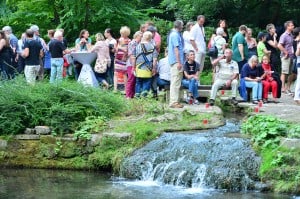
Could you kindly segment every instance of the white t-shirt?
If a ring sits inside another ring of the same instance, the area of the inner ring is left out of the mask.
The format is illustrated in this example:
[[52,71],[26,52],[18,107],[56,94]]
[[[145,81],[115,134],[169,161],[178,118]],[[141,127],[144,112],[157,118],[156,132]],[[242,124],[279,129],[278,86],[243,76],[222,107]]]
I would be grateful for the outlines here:
[[183,35],[184,43],[184,52],[187,53],[191,50],[194,50],[192,45],[190,41],[191,39],[191,35],[189,31],[184,31]]
[[204,27],[200,27],[199,24],[197,24],[193,26],[191,30],[191,36],[190,40],[194,40],[197,46],[199,52],[202,53],[206,53],[206,47],[205,34]]
[[167,57],[160,59],[158,63],[157,71],[159,75],[159,78],[165,80],[170,81],[171,78],[170,65],[168,61],[168,57]]

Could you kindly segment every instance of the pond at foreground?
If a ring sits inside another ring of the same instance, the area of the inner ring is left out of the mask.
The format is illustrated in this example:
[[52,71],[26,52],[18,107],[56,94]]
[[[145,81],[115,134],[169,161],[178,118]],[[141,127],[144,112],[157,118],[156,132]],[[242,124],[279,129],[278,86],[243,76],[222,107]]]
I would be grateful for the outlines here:
[[160,185],[152,181],[148,182],[144,181],[128,181],[112,177],[110,173],[89,172],[79,171],[47,170],[33,169],[0,169],[0,199],[78,199],[91,199],[95,198],[100,199],[181,199],[281,199],[298,198],[292,196],[284,195],[268,194],[253,192],[247,192],[227,193],[219,190],[191,189],[166,185]]

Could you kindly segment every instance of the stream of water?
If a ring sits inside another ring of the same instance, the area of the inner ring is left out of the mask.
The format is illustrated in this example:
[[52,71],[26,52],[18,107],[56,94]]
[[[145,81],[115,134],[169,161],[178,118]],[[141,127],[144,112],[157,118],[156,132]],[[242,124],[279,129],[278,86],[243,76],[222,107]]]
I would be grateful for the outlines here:
[[219,190],[195,188],[186,188],[160,184],[152,181],[130,181],[118,178],[111,177],[111,174],[106,173],[75,171],[53,170],[27,169],[0,169],[0,198],[3,199],[291,199],[296,197],[286,195],[282,195],[253,192],[236,192],[230,193],[225,191]]
[[[258,182],[257,172],[260,160],[252,150],[248,140],[239,137],[239,127],[237,121],[230,121],[224,126],[213,130],[194,132],[165,133],[159,138],[149,143],[144,147],[134,152],[132,156],[125,159],[121,169],[122,174],[125,178],[116,177],[109,173],[57,170],[25,169],[0,169],[0,199],[105,199],[300,199],[300,197],[288,195],[281,195],[270,193],[261,193],[257,191],[249,191],[253,185]],[[230,185],[226,190],[221,188],[224,181]]]

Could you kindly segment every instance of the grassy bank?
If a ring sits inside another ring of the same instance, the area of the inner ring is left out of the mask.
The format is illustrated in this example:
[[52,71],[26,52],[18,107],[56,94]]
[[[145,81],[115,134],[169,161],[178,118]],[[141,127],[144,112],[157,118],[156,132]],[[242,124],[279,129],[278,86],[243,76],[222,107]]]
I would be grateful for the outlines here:
[[260,174],[262,181],[270,183],[275,192],[300,194],[300,147],[287,147],[282,140],[285,138],[300,138],[300,128],[299,124],[294,124],[278,119],[273,116],[256,115],[250,117],[242,126],[242,132],[251,135],[254,148],[262,158],[262,164],[260,170]]
[[[123,95],[114,93],[96,88],[85,87],[73,81],[66,81],[61,84],[53,85],[46,82],[40,82],[33,86],[28,86],[22,78],[13,81],[0,83],[0,107],[1,111],[0,122],[0,139],[7,141],[8,145],[6,150],[0,150],[0,165],[21,167],[40,168],[83,169],[111,170],[118,172],[120,163],[123,158],[139,147],[158,137],[165,131],[189,130],[207,128],[208,125],[202,125],[202,120],[206,118],[216,125],[222,124],[222,116],[214,113],[196,114],[189,111],[175,112],[167,108],[165,104],[150,98],[126,100]],[[39,140],[15,140],[14,135],[23,133],[26,128],[33,128],[38,125],[49,126],[52,130],[51,135],[41,136]],[[91,141],[93,134],[99,135],[101,139],[98,143],[93,145]],[[130,134],[126,138],[115,136],[123,133]],[[115,134],[113,136],[104,136],[107,132]],[[155,118],[166,115],[159,121]]]

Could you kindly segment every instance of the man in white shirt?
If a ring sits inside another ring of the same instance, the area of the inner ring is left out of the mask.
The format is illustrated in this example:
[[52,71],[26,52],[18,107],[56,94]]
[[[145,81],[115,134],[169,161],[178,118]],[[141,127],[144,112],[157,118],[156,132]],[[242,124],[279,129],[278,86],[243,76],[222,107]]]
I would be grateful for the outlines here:
[[200,65],[200,73],[203,71],[205,58],[206,52],[206,44],[205,31],[203,26],[205,22],[205,16],[201,15],[200,14],[197,18],[197,24],[196,24],[192,27],[190,35],[191,35],[190,40],[196,54],[195,59],[195,61],[199,63]]
[[212,65],[216,67],[215,83],[212,86],[210,99],[209,101],[210,105],[214,105],[215,100],[218,89],[222,87],[222,86],[231,87],[232,89],[232,96],[231,103],[235,105],[239,102],[236,100],[237,90],[238,80],[237,82],[239,72],[238,65],[236,61],[232,60],[232,50],[230,49],[225,49],[224,54],[224,56],[219,57],[213,61]]
[[168,51],[166,48],[165,53],[165,57],[159,60],[157,68],[158,77],[157,78],[157,85],[160,87],[162,87],[166,85],[170,85],[171,73],[170,69],[171,71],[170,65],[168,61]]

